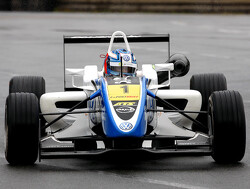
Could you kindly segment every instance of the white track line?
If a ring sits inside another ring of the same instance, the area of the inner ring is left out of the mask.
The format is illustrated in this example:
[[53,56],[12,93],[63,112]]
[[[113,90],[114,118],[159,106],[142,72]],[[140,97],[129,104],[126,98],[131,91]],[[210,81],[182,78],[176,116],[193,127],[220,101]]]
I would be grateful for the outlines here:
[[[115,177],[119,178],[132,180],[137,181],[144,183],[154,184],[159,185],[166,186],[166,188],[169,187],[174,187],[182,189],[210,189],[206,187],[192,185],[180,183],[175,182],[171,182],[162,180],[151,179],[149,178],[145,178],[129,176],[125,176],[114,173],[109,172],[108,174]],[[102,174],[107,175],[107,172],[102,171],[98,171],[99,174]]]
[[145,182],[147,183],[161,185],[171,187],[173,187],[185,189],[209,189],[206,187],[197,186],[185,184],[173,182],[164,181],[160,180],[151,179],[141,178],[142,179],[138,178],[140,179],[136,179],[141,182]]

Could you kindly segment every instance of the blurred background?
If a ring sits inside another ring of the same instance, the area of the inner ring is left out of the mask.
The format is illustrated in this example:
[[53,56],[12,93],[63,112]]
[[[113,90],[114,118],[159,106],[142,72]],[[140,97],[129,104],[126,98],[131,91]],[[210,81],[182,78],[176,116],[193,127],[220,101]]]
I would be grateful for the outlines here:
[[71,12],[75,11],[96,12],[154,12],[179,13],[184,13],[188,12],[193,13],[250,13],[250,0],[0,0],[0,10],[5,11],[62,11]]
[[[121,189],[134,188],[139,189],[168,188],[202,189],[207,188],[232,188],[249,189],[250,183],[250,145],[247,145],[245,157],[241,163],[229,165],[222,165],[214,163],[211,157],[167,157],[157,158],[140,157],[135,159],[129,155],[122,159],[117,156],[109,157],[105,159],[97,158],[67,160],[44,160],[34,166],[25,167],[21,166],[15,167],[7,165],[4,153],[4,134],[5,100],[9,93],[9,81],[13,76],[22,75],[39,75],[44,77],[46,81],[46,92],[54,92],[63,91],[64,82],[63,51],[63,35],[96,35],[111,34],[117,30],[123,31],[127,34],[156,34],[169,33],[171,37],[171,53],[181,53],[187,56],[191,63],[190,72],[184,77],[171,80],[171,89],[189,89],[190,78],[193,74],[206,73],[224,73],[227,79],[228,89],[239,91],[243,96],[247,122],[250,123],[250,65],[250,0],[0,0],[0,179],[0,188],[16,188],[20,189],[35,188],[51,188],[55,189],[72,188],[106,188],[110,189],[117,188]],[[66,67],[73,68],[82,68],[86,65],[97,65],[101,71],[104,60],[99,55],[107,53],[108,44],[77,44],[76,46],[69,44],[66,48]],[[164,63],[167,59],[167,44],[163,43],[151,44],[138,44],[132,43],[131,48],[137,59],[138,65],[147,64]],[[250,127],[247,127],[247,144],[250,144]]]

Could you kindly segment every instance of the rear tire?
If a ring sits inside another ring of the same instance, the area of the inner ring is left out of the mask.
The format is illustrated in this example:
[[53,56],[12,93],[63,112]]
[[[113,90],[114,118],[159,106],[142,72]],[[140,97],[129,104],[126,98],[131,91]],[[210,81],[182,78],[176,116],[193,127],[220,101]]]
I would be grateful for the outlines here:
[[[224,75],[220,73],[209,73],[207,74],[201,74],[193,75],[190,80],[190,89],[199,91],[201,93],[202,97],[202,102],[201,111],[207,111],[208,109],[208,100],[210,95],[215,91],[220,91],[227,90],[227,84],[226,79]],[[194,124],[192,125],[192,129],[195,131],[200,131],[206,133],[208,133],[208,124],[207,115],[205,114],[199,114],[197,118],[197,120],[207,127],[207,129],[205,129],[201,128]]]
[[[38,101],[40,101],[40,97],[44,94],[45,94],[45,81],[43,77],[39,76],[15,76],[10,80],[9,87],[9,94],[12,93],[24,92],[28,93],[32,93],[36,95],[38,99]],[[41,127],[45,125],[46,121],[42,116],[41,119]],[[42,131],[41,129],[41,135],[44,136],[46,135],[46,132],[44,128]],[[39,106],[39,112],[41,113],[40,107],[40,103]]]
[[33,93],[37,96],[38,100],[39,100],[41,96],[45,93],[45,81],[43,77],[37,76],[14,76],[10,81],[9,93],[25,92],[29,93]]
[[234,163],[242,160],[243,156],[244,158],[246,143],[246,131],[245,116],[243,102],[242,98],[239,92],[235,91],[220,91],[218,92],[214,92],[209,99],[209,113],[211,117],[212,134],[213,138],[212,143],[212,156],[215,161],[219,163]]
[[6,159],[9,163],[14,165],[17,164],[33,164],[37,159],[38,154],[39,134],[39,112],[38,99],[34,94],[30,93],[10,93],[6,100],[5,113],[5,155]]

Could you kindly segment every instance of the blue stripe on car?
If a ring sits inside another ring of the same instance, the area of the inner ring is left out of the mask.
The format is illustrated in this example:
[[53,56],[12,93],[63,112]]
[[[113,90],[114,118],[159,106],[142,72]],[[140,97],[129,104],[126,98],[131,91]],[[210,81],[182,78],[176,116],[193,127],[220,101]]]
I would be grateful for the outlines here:
[[108,94],[105,80],[101,77],[101,93],[104,105],[103,110],[102,123],[104,132],[108,138],[109,137],[113,138],[120,137],[141,137],[145,135],[147,125],[146,114],[146,99],[147,95],[146,86],[146,80],[144,76],[141,81],[141,103],[139,109],[139,114],[136,123],[131,131],[127,132],[122,132],[124,131],[120,130],[113,117],[110,104],[109,103]]
[[101,93],[104,105],[103,110],[102,123],[104,132],[107,137],[117,137],[124,134],[123,133],[123,132],[118,129],[116,125],[115,121],[112,115],[111,108],[109,102],[107,89],[105,80],[104,80],[102,76],[101,81]]

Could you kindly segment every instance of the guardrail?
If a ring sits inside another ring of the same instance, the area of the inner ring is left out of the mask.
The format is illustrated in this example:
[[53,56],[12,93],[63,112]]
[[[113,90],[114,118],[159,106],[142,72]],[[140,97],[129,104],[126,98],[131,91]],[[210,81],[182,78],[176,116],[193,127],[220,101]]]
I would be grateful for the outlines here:
[[173,12],[171,13],[180,12],[209,13],[221,13],[225,12],[230,13],[250,13],[250,0],[1,0],[0,5],[0,10],[20,10],[43,11],[50,11],[54,10],[59,11],[68,11],[91,12]]
[[92,11],[96,12],[101,11],[114,12],[186,12],[209,13],[232,12],[250,13],[250,0],[205,0],[207,1],[201,0],[57,0],[58,4],[55,10],[66,11],[88,11],[92,12]]

